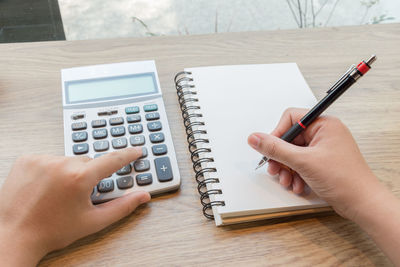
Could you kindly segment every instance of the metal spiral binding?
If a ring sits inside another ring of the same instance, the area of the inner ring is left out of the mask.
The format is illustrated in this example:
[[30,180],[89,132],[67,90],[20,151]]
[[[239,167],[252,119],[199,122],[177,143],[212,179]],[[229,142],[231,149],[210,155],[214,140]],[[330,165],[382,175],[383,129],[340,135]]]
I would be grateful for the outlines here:
[[206,123],[198,120],[204,116],[200,112],[199,114],[200,107],[198,103],[199,99],[196,97],[197,93],[193,84],[192,85],[193,79],[190,75],[193,73],[185,71],[183,71],[176,74],[174,80],[177,92],[179,104],[182,112],[183,122],[187,136],[188,148],[191,154],[191,159],[193,163],[193,169],[195,173],[195,178],[198,185],[197,189],[200,195],[200,201],[203,206],[203,213],[206,218],[210,219],[214,219],[212,212],[212,207],[217,206],[225,206],[225,201],[211,201],[209,196],[222,194],[222,190],[218,189],[213,189],[207,190],[207,185],[212,184],[219,183],[219,179],[212,177],[206,178],[203,176],[207,173],[216,173],[217,169],[213,167],[202,167],[202,163],[210,163],[215,161],[212,157],[207,157],[207,154],[211,153],[211,148],[205,146],[210,143],[208,139],[203,137],[199,138],[198,136],[206,136],[207,132],[205,129],[200,129],[197,127],[204,127]]

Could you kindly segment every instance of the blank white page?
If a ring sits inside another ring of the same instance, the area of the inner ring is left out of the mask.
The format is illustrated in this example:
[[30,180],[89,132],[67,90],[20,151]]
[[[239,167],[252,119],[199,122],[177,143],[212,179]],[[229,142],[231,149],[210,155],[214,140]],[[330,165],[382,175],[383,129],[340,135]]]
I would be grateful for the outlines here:
[[235,216],[259,214],[316,207],[326,206],[325,202],[321,200],[310,190],[305,194],[299,196],[279,185],[277,178],[269,176],[266,171],[266,166],[255,171],[256,167],[262,156],[247,144],[247,137],[254,132],[262,132],[269,133],[274,129],[285,109],[289,107],[303,107],[310,108],[315,104],[316,100],[295,63],[276,64],[240,65],[191,68],[184,70],[192,72],[192,77],[198,93],[199,103],[208,134],[217,172],[221,183],[212,185],[213,188],[219,188],[223,191],[221,195],[212,196],[213,200],[224,200],[226,205],[213,208],[214,214],[223,218]]

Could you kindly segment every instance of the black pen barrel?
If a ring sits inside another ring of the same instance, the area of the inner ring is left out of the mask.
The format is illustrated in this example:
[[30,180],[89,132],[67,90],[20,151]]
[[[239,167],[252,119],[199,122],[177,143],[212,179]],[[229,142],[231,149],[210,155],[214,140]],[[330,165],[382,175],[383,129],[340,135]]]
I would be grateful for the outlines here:
[[299,121],[305,126],[307,126],[310,124],[324,111],[341,95],[352,85],[357,81],[350,76],[349,76],[341,82],[337,87],[328,94],[312,109]]

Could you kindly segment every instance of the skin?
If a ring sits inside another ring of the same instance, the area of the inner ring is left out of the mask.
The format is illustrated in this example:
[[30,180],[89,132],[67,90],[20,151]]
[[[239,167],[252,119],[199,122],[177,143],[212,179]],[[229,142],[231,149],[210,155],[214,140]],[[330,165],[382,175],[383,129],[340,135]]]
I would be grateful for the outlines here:
[[[94,159],[83,157],[63,157],[31,155],[17,159],[0,191],[0,262],[5,266],[35,266],[41,258],[51,251],[63,248],[80,238],[98,231],[128,215],[139,205],[149,201],[151,196],[145,192],[136,192],[100,205],[93,205],[90,200],[92,189],[101,180],[141,156],[141,148],[129,148]],[[326,201],[342,216],[355,222],[370,235],[377,244],[395,264],[400,266],[400,201],[387,189],[379,181],[368,166],[360,152],[356,143],[348,129],[337,118],[327,117],[320,117],[295,139],[293,144],[282,141],[279,137],[308,111],[301,109],[290,109],[285,112],[275,130],[271,134],[257,133],[250,135],[248,141],[253,148],[273,160],[269,162],[268,172],[273,175],[278,174],[281,184],[299,194],[304,190],[305,184],[309,185],[320,197]]]
[[259,152],[271,159],[268,166],[268,172],[272,175],[279,175],[279,181],[282,186],[292,189],[294,193],[299,194],[303,192],[305,184],[311,187],[316,194],[330,204],[338,214],[355,222],[367,232],[393,263],[400,266],[400,206],[400,201],[383,185],[379,181],[367,164],[349,130],[338,118],[324,116],[317,119],[302,133],[294,139],[293,144],[285,142],[279,138],[294,124],[306,114],[309,110],[301,109],[287,109],[272,134],[256,133],[249,136],[247,143]]
[[91,159],[87,157],[59,157],[43,155],[31,155],[18,158],[12,168],[0,191],[0,261],[3,266],[35,266],[43,256],[52,251],[63,248],[80,238],[98,231],[128,215],[139,205],[150,200],[150,195],[146,192],[136,192],[100,205],[93,205],[90,198],[93,188],[102,179],[109,176],[124,166],[140,157],[142,153],[140,148],[128,148],[123,150],[105,155],[96,159]]

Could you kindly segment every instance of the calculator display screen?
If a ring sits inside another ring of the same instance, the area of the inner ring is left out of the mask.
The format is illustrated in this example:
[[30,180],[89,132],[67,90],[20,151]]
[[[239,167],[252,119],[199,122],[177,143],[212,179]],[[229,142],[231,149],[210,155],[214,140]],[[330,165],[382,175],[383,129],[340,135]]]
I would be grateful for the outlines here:
[[154,73],[143,73],[141,74],[136,74],[120,76],[73,81],[65,81],[65,95],[67,104],[71,104],[85,102],[90,102],[123,98],[146,95],[156,93],[158,90]]

